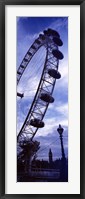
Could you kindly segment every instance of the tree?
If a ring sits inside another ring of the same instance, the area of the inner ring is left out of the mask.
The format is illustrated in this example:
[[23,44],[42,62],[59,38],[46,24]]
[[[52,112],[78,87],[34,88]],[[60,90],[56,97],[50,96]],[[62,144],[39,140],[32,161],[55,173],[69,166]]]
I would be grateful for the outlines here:
[[26,140],[24,140],[20,142],[19,145],[22,149],[23,150],[19,153],[21,154],[18,154],[18,159],[17,160],[22,162],[23,161],[24,161],[25,169],[25,173],[28,173],[26,172],[30,173],[31,169],[31,163],[32,159],[35,155],[39,149],[40,148],[39,144],[40,146],[40,142],[36,141]]

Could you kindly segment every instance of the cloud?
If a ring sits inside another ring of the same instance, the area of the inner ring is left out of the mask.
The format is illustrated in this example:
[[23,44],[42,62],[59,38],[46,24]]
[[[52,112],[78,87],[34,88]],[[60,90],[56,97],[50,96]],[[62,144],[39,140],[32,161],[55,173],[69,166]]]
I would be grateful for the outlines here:
[[43,129],[39,129],[36,135],[36,136],[43,135],[41,136],[46,136],[48,133],[49,131],[49,134],[53,134],[51,133],[56,129],[59,124],[61,124],[63,126],[68,126],[68,119],[67,112],[65,114],[65,110],[67,111],[67,109],[66,105],[62,106],[64,105],[57,107],[54,106],[54,108],[50,110],[49,107],[46,114],[43,120],[45,124],[45,127]]
[[66,17],[62,17],[62,19],[58,18],[60,19],[57,19],[52,23],[51,24],[49,27],[51,28],[51,27],[56,30],[61,32],[61,26],[63,30],[64,28],[64,31],[66,26],[67,28],[67,17],[65,18]]
[[[45,159],[49,159],[48,158],[49,149],[51,148],[53,154],[53,158],[54,160],[61,157],[61,145],[59,135],[57,131],[57,127],[56,130],[51,133],[53,134],[47,134],[44,138],[42,135],[40,136],[35,137],[35,139],[37,139],[40,143],[40,148],[37,154],[37,159],[43,159],[41,158]],[[68,157],[68,129],[65,125],[64,127],[63,138],[63,143],[66,157]]]

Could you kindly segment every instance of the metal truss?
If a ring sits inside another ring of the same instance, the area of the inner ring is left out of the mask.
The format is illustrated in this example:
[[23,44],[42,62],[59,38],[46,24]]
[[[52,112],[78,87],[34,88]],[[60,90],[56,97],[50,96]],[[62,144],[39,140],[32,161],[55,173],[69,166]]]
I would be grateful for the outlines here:
[[18,138],[18,142],[23,139],[30,139],[32,140],[36,133],[39,127],[35,127],[31,125],[30,126],[30,121],[36,118],[37,119],[40,121],[42,121],[45,115],[47,109],[50,102],[48,100],[48,102],[41,99],[41,95],[45,93],[46,94],[50,96],[52,96],[52,95],[56,81],[56,78],[53,77],[49,75],[48,71],[50,70],[48,69],[53,69],[56,71],[58,71],[59,63],[59,59],[53,55],[52,51],[56,48],[58,51],[58,47],[53,40],[53,35],[47,35],[43,34],[45,35],[39,35],[39,36],[34,42],[29,49],[21,63],[18,69],[17,74],[17,84],[18,84],[26,68],[29,64],[30,61],[34,55],[38,50],[41,46],[44,46],[46,50],[46,56],[44,65],[43,70],[39,84],[34,98],[30,109],[25,120],[21,129],[17,137]]

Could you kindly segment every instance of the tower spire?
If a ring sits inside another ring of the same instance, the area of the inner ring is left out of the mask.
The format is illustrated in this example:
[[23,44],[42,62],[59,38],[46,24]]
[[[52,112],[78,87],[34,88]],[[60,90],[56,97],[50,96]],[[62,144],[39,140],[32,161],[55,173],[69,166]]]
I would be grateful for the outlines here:
[[53,161],[53,155],[50,147],[49,152],[49,163],[51,164]]

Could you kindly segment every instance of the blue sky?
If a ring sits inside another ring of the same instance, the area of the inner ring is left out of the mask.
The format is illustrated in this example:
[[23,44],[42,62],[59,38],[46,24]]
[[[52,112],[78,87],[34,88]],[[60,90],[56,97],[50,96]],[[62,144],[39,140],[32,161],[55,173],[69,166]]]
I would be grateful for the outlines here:
[[[49,147],[50,149],[51,147],[53,154],[53,159],[60,158],[61,156],[61,152],[59,136],[57,130],[59,124],[63,125],[64,131],[63,136],[65,152],[66,156],[68,155],[68,18],[66,17],[18,17],[17,20],[17,68],[18,68],[24,56],[28,50],[30,46],[38,36],[44,30],[48,28],[51,28],[58,31],[63,42],[63,46],[58,49],[63,53],[64,57],[64,59],[59,62],[59,70],[61,74],[61,79],[57,80],[56,79],[56,84],[54,89],[53,96],[55,99],[54,103],[49,105],[48,109],[44,118],[45,126],[44,128],[38,130],[38,131],[35,137],[36,140],[40,141],[40,150],[39,150],[37,158],[49,159],[48,158]],[[33,99],[42,73],[45,56],[45,51],[44,47],[41,47],[41,48],[36,54],[31,61],[24,73],[17,88],[18,91],[24,93],[24,98],[20,99],[21,98],[17,98],[17,131],[18,133],[20,129],[30,108]]]

